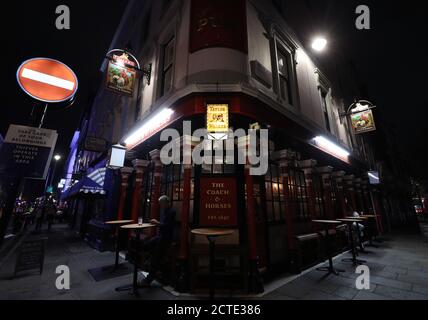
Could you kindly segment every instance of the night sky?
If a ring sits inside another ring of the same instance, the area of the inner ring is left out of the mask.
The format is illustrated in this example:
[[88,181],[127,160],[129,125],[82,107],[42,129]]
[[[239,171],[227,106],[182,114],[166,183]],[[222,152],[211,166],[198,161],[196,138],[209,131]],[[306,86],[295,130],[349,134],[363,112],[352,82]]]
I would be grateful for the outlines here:
[[[410,0],[393,1],[379,0],[374,1],[332,0],[289,0],[284,14],[308,49],[313,35],[324,34],[329,40],[329,50],[316,58],[329,79],[340,73],[342,78],[351,75],[357,81],[346,89],[348,98],[353,95],[372,100],[382,111],[384,124],[395,132],[399,146],[405,155],[416,176],[427,178],[428,174],[424,161],[423,153],[427,148],[428,127],[426,121],[428,114],[427,88],[425,78],[428,73],[425,46],[428,19],[428,15],[420,1]],[[44,127],[58,130],[60,134],[56,152],[66,155],[70,141],[83,110],[88,104],[100,84],[99,68],[128,1],[92,1],[18,1],[8,2],[8,7],[0,20],[2,39],[2,57],[6,58],[2,63],[0,133],[4,136],[10,123],[28,124],[32,103],[18,87],[15,74],[19,65],[26,59],[42,56],[58,59],[70,66],[76,73],[79,79],[79,89],[76,102],[69,110],[49,111]],[[60,31],[55,28],[55,7],[63,3],[71,8],[71,31]],[[371,31],[360,31],[355,28],[355,8],[361,4],[369,5],[371,12]]]

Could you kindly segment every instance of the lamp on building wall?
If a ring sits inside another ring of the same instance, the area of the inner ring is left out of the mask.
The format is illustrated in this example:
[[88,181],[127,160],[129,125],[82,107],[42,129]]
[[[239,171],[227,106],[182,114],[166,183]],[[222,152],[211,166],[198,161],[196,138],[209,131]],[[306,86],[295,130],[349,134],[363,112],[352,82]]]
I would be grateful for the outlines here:
[[328,42],[324,37],[317,37],[313,40],[312,45],[312,47],[315,51],[320,52],[324,51],[326,49]]
[[124,167],[125,158],[126,152],[126,147],[123,146],[119,144],[117,144],[112,146],[109,152],[107,167],[111,169],[119,169]]

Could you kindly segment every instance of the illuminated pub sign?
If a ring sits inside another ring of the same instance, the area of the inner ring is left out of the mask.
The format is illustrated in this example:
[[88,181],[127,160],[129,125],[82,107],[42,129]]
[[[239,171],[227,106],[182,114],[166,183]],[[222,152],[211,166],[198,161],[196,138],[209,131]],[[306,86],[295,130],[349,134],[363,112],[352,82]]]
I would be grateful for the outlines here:
[[137,64],[129,59],[129,55],[124,52],[122,55],[113,55],[108,65],[107,74],[107,88],[119,93],[132,96],[133,95],[136,79],[136,70]]
[[207,131],[210,133],[228,133],[229,129],[229,108],[228,104],[207,104]]
[[351,120],[353,129],[356,134],[359,134],[374,131],[376,130],[373,114],[372,110],[364,110],[366,111],[359,112],[351,115]]
[[201,177],[200,182],[200,211],[199,224],[202,226],[208,227],[237,226],[237,202],[236,197],[237,191],[236,178],[232,177]]
[[246,11],[245,0],[192,0],[191,5],[190,45],[189,49],[191,53],[208,48],[219,47],[234,49],[242,52],[247,53],[247,40]]

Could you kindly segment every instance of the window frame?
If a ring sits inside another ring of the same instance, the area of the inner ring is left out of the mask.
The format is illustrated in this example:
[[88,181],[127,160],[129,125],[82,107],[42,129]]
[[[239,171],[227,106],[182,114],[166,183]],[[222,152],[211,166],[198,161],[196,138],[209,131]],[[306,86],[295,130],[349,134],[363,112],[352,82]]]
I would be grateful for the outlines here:
[[[273,88],[274,92],[277,96],[278,101],[289,109],[294,110],[299,110],[298,87],[296,65],[297,65],[296,58],[296,54],[297,46],[286,36],[280,35],[278,31],[274,31],[273,36],[271,39],[272,57],[273,73],[272,71],[273,79]],[[281,74],[279,64],[279,52],[286,56],[287,60],[288,75],[289,99],[284,99],[281,94]]]

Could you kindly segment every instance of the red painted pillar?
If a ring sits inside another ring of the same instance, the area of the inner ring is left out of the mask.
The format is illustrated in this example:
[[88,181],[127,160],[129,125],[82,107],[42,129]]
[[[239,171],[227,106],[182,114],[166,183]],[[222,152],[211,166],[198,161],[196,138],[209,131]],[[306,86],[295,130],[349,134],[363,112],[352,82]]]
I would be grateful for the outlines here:
[[251,136],[245,136],[238,139],[239,152],[246,151],[246,164],[244,170],[244,174],[246,190],[246,217],[247,227],[248,247],[249,269],[250,267],[249,274],[250,291],[257,292],[263,292],[263,287],[258,269],[257,239],[256,238],[256,214],[254,202],[254,184],[253,177],[250,172],[251,166],[249,159],[250,155],[255,151],[250,148],[251,144],[250,142]]
[[192,152],[195,145],[193,141],[191,136],[183,136],[182,140],[183,158],[183,195],[181,219],[181,228],[180,233],[181,237],[180,242],[180,258],[184,260],[188,259],[189,235],[189,230],[190,208],[191,186],[192,162]]
[[133,196],[131,212],[131,220],[137,222],[140,214],[141,203],[142,189],[142,183],[143,179],[144,171],[148,164],[148,162],[149,161],[136,159],[132,162],[135,170],[135,182]]
[[154,165],[154,180],[152,188],[151,203],[151,219],[155,219],[159,220],[159,204],[158,200],[160,196],[161,188],[162,166],[162,164],[160,160],[160,151],[158,150],[154,150],[149,153],[152,161]]
[[129,177],[133,171],[133,168],[127,167],[125,167],[120,169],[121,178],[120,195],[118,209],[117,216],[117,220],[123,220],[124,213],[123,212],[125,204],[126,197],[126,193],[128,188]]

